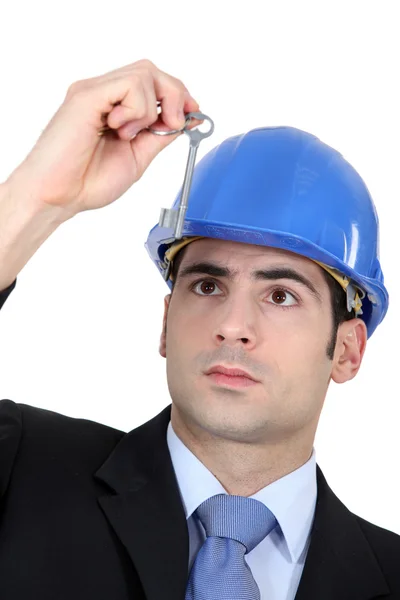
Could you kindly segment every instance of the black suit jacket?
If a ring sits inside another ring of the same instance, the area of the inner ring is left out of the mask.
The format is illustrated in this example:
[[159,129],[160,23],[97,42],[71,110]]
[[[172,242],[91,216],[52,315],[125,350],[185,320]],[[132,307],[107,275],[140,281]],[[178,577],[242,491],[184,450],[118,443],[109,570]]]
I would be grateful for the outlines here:
[[[171,404],[150,421],[127,433],[87,420],[70,418],[50,411],[2,400],[0,404],[0,600],[184,600],[188,576],[189,544],[187,524],[167,443],[166,434]],[[331,490],[317,464],[317,502],[309,550],[295,600],[400,600],[400,536],[370,523],[350,512]],[[0,296],[0,309],[16,284],[16,279]]]
[[[184,600],[188,576],[189,543],[186,519],[166,440],[171,404],[154,418],[126,434],[110,427],[86,420],[71,418],[46,410],[2,400],[0,407],[0,599],[5,600],[111,600]],[[334,494],[317,465],[317,502],[310,547],[295,600],[345,600],[400,599],[400,536],[374,525],[351,513]]]

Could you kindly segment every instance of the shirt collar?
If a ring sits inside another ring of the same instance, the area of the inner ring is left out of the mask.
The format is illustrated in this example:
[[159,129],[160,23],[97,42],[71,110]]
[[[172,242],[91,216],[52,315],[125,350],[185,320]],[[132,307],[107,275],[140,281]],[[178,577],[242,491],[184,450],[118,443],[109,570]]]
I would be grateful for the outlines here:
[[[280,530],[284,537],[293,563],[298,561],[308,540],[313,520],[317,495],[316,466],[316,457],[314,447],[311,456],[306,463],[294,471],[268,485],[249,497],[262,501],[272,512],[277,519]],[[187,520],[203,501],[216,494],[227,493],[225,489],[218,480],[207,468],[187,447],[176,434],[170,420],[167,430],[167,441]]]

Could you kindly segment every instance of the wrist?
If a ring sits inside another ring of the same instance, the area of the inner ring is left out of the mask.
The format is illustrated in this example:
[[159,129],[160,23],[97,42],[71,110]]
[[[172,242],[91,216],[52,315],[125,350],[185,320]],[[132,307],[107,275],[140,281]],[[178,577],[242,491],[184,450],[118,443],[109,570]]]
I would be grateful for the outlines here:
[[40,202],[34,196],[27,183],[23,186],[17,185],[10,179],[0,185],[0,290],[6,289],[14,280],[28,261],[49,236],[66,220],[65,213],[58,207],[53,207]]
[[29,181],[20,181],[14,174],[15,172],[10,175],[8,179],[0,184],[0,201],[9,207],[9,210],[20,215],[24,214],[28,218],[37,218],[41,219],[51,227],[53,224],[55,228],[70,219],[73,215],[68,213],[64,208],[47,204],[29,187]]

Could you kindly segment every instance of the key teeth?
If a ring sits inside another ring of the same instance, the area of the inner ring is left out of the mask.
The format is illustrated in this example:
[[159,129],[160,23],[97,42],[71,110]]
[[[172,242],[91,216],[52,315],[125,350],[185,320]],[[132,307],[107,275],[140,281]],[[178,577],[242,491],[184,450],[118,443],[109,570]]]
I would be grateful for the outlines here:
[[175,228],[178,217],[178,211],[177,211],[173,209],[162,208],[161,210],[159,222],[159,226],[165,228]]

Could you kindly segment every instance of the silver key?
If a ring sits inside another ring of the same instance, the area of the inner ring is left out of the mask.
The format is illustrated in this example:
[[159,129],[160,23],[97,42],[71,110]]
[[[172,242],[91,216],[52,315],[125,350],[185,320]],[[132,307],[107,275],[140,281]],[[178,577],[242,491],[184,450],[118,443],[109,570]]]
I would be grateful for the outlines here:
[[182,231],[188,205],[188,201],[197,152],[201,140],[211,135],[214,130],[214,124],[211,118],[199,112],[192,112],[185,115],[186,119],[195,118],[199,120],[207,120],[211,124],[210,129],[206,132],[202,132],[198,129],[186,130],[186,124],[183,130],[190,138],[190,146],[182,190],[180,201],[177,209],[170,209],[162,208],[159,223],[159,227],[171,228],[175,228],[174,235],[175,239],[180,239],[182,236]]

